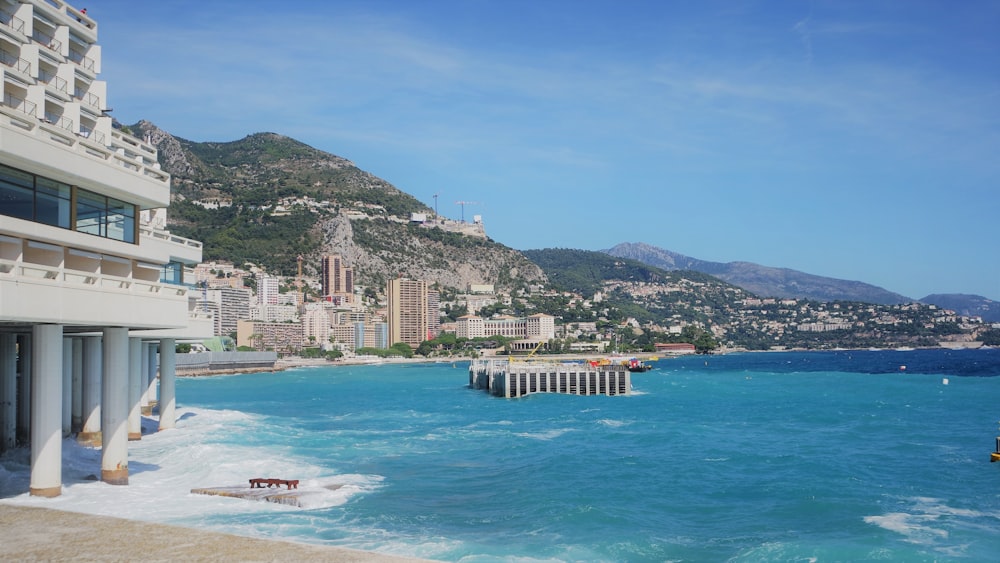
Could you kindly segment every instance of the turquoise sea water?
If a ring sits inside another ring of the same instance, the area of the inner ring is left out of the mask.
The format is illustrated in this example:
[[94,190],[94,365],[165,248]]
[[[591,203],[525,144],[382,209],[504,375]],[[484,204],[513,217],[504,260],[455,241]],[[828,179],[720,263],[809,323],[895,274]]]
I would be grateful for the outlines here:
[[[655,371],[633,375],[634,395],[613,397],[540,394],[508,401],[468,388],[466,363],[322,367],[267,373],[178,380],[178,429],[159,433],[150,419],[143,440],[129,443],[129,487],[94,482],[101,452],[64,441],[63,495],[51,500],[27,495],[29,457],[26,448],[0,456],[0,497],[7,502],[153,521],[241,534],[455,561],[996,561],[1000,552],[1000,463],[989,463],[1000,421],[1000,350],[955,351],[919,350],[741,354],[660,360]],[[253,477],[301,479],[305,508],[193,494],[191,488],[243,485]]]
[[[1000,411],[1000,351],[864,351],[746,354],[661,360],[654,371],[633,375],[633,397],[583,397],[543,394],[509,401],[467,388],[466,364],[308,368],[279,373],[180,380],[180,406],[194,408],[183,423],[194,431],[200,417],[214,429],[199,439],[207,449],[245,448],[243,455],[277,455],[288,463],[277,476],[294,479],[297,466],[311,478],[336,482],[339,475],[355,489],[341,501],[311,509],[269,509],[228,511],[175,515],[174,523],[447,560],[710,561],[996,560],[1000,551],[1000,464],[990,464]],[[235,411],[246,416],[217,425],[219,414]]]

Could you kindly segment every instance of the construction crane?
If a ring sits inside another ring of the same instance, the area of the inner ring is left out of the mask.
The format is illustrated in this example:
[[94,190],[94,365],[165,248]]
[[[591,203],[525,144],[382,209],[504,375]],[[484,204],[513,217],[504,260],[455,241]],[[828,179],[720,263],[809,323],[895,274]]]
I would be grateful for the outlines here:
[[468,201],[456,201],[455,203],[459,205],[461,205],[461,210],[462,208],[461,215],[462,221],[464,224],[464,209],[465,205],[478,205],[479,203],[480,202]]

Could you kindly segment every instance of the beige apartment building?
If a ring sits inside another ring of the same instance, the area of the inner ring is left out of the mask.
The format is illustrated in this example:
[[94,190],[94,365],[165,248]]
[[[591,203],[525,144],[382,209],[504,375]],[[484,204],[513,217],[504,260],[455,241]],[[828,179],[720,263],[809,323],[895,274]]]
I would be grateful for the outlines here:
[[422,342],[428,339],[428,289],[426,281],[399,278],[388,281],[386,290],[389,345],[400,342],[404,342],[415,348]]

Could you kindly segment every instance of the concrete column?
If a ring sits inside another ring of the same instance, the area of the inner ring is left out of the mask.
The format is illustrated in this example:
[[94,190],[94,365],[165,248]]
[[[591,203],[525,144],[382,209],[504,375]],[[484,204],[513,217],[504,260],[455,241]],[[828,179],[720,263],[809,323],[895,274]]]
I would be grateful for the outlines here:
[[97,447],[102,446],[101,427],[101,411],[103,364],[103,355],[102,338],[98,336],[87,336],[83,340],[82,415],[82,427],[77,437],[77,441],[82,444]]
[[144,413],[145,415],[152,416],[153,410],[157,403],[157,352],[158,344],[154,342],[150,343],[146,343],[146,349],[148,352],[146,355],[146,388],[144,394],[146,407],[149,411]]
[[128,440],[142,440],[142,406],[138,403],[142,402],[142,338],[128,338]]
[[128,347],[128,441],[141,440],[141,403],[143,373],[142,354],[142,343],[140,338],[129,338]]
[[82,427],[82,416],[83,354],[83,340],[79,337],[72,338],[72,357],[71,398],[71,432],[76,433],[80,432]]
[[120,327],[108,327],[103,329],[103,361],[101,415],[102,457],[101,478],[104,482],[115,485],[128,485],[128,475],[127,445],[128,437],[129,344],[128,329]]
[[17,356],[16,335],[9,333],[0,333],[0,453],[14,448],[16,444],[16,430],[17,426],[16,409],[17,381]]
[[175,339],[166,338],[160,340],[160,385],[159,410],[160,414],[159,431],[174,428],[176,419],[175,410],[176,405],[175,396],[175,373],[176,369],[175,348]]
[[139,396],[140,416],[151,416],[151,410],[149,406],[148,393],[148,384],[149,376],[148,372],[149,346],[148,342],[141,342],[140,379],[139,386]]
[[30,429],[30,405],[32,386],[31,382],[32,346],[32,340],[31,335],[21,335],[19,337],[18,347],[19,351],[18,357],[20,366],[18,383],[17,406],[16,405],[17,421],[16,439],[18,444],[25,444],[29,441]]
[[62,340],[62,404],[62,427],[63,437],[68,437],[71,432],[72,402],[72,339],[64,336]]
[[63,329],[61,325],[46,324],[33,326],[32,367],[31,377],[33,384],[30,433],[31,447],[30,494],[34,496],[55,497],[61,494],[62,441],[63,419],[63,358],[64,346]]

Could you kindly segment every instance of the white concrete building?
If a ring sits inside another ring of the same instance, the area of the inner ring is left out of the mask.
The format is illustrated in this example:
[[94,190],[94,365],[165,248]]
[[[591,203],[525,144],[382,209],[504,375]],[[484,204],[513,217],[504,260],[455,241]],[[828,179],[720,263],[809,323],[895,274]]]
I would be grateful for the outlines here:
[[313,303],[306,305],[302,321],[304,333],[307,343],[314,343],[318,345],[328,343],[332,325],[328,311],[321,304]]
[[485,319],[470,315],[459,317],[456,323],[456,336],[460,338],[477,338],[495,336],[538,341],[551,339],[555,337],[554,317],[541,313],[524,318],[505,316],[489,319]]
[[31,446],[30,493],[51,497],[61,494],[61,438],[78,430],[78,439],[95,441],[102,446],[101,479],[111,484],[128,484],[127,440],[141,438],[140,412],[155,388],[156,346],[160,354],[160,428],[174,427],[173,358],[175,338],[210,338],[213,319],[189,308],[189,287],[182,283],[185,269],[201,261],[201,243],[166,233],[163,212],[170,202],[170,176],[159,168],[156,147],[112,128],[105,83],[99,79],[102,49],[97,44],[97,23],[84,13],[60,0],[0,1],[0,41],[3,99],[0,105],[0,451],[25,443]]
[[237,331],[237,321],[248,319],[250,314],[251,291],[246,288],[236,288],[224,286],[207,289],[205,293],[208,302],[212,304],[216,312],[215,335],[227,336]]
[[258,278],[257,293],[259,305],[274,305],[278,304],[278,300],[280,280],[273,276],[265,275]]

